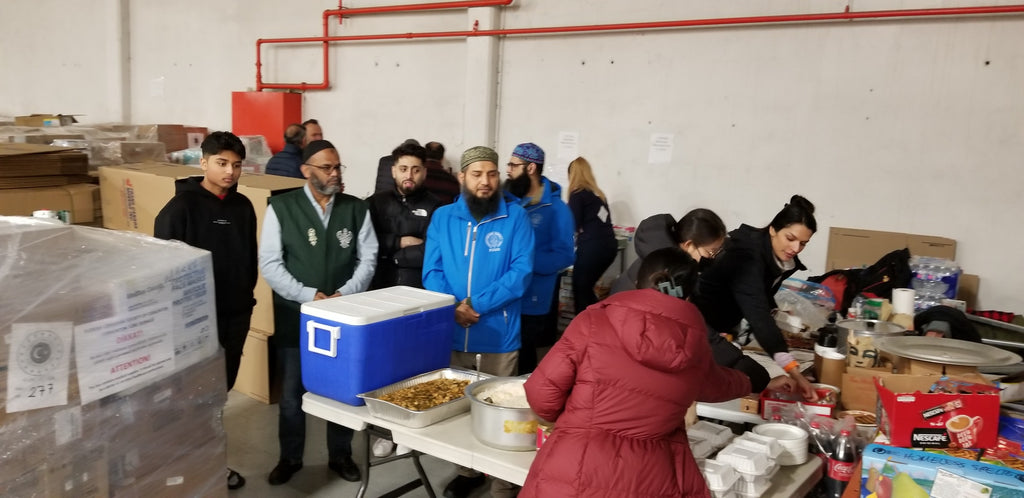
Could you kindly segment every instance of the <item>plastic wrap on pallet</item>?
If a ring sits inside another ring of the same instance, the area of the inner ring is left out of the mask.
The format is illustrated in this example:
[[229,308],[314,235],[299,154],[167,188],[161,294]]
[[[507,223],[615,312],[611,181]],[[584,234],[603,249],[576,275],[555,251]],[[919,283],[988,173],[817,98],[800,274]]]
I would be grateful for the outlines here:
[[177,242],[162,241],[137,234],[61,224],[33,218],[0,217],[0,404],[0,496],[226,496],[225,438],[220,415],[227,397],[224,365],[217,339],[210,254]]

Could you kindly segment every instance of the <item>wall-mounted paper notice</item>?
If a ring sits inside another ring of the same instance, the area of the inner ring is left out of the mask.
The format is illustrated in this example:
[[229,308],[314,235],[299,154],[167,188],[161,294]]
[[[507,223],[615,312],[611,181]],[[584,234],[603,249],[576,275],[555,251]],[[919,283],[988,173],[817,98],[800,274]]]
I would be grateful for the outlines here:
[[174,323],[170,304],[157,304],[138,308],[128,313],[78,326],[74,330],[76,347],[75,352],[80,394],[84,404],[138,385],[146,383],[170,373],[174,368],[174,340],[172,333]]
[[579,133],[575,132],[561,131],[558,136],[558,152],[557,157],[562,160],[569,162],[579,157]]
[[671,162],[674,148],[674,135],[669,133],[656,133],[651,134],[648,161],[649,164],[666,164]]
[[7,387],[6,411],[9,413],[67,404],[72,332],[73,324],[69,322],[52,322],[50,323],[16,323],[11,326]]

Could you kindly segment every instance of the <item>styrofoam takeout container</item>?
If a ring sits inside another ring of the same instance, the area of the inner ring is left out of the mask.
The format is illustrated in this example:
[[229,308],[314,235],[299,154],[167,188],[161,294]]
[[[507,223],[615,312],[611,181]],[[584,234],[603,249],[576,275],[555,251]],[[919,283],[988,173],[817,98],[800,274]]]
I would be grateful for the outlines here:
[[756,451],[760,451],[768,455],[773,460],[777,459],[784,449],[774,437],[764,436],[751,432],[747,432],[733,439],[733,444],[740,444]]
[[688,434],[689,445],[694,458],[697,459],[704,459],[710,456],[715,450],[715,449],[711,442],[698,435]]
[[716,448],[722,448],[732,439],[733,435],[732,431],[727,427],[702,420],[700,420],[692,426],[686,429],[688,434],[693,434],[706,440],[711,442],[712,446]]
[[727,464],[712,460],[706,460],[700,463],[701,470],[709,489],[713,491],[724,492],[731,490],[739,477],[733,467]]
[[765,474],[775,462],[770,460],[766,454],[735,444],[731,444],[721,450],[715,458],[718,462],[730,465],[739,472],[748,474],[761,475]]

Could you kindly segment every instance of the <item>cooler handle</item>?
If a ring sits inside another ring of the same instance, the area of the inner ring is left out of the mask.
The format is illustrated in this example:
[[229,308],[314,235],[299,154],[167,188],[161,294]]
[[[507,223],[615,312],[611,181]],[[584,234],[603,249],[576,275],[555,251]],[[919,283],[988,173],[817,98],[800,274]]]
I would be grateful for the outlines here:
[[[329,326],[317,323],[310,319],[306,324],[306,328],[308,339],[308,351],[333,358],[337,358],[337,345],[340,338],[340,326]],[[316,332],[319,329],[330,333],[330,345],[328,349],[320,348],[315,345]]]

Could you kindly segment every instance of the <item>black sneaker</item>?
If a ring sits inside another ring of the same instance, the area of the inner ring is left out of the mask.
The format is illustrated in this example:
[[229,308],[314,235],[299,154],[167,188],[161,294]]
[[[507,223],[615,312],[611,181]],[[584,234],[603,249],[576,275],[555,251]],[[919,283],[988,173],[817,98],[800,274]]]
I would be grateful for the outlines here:
[[361,477],[360,469],[358,467],[350,456],[345,456],[339,461],[329,462],[328,467],[346,481],[355,482],[360,481]]
[[227,477],[228,487],[229,490],[235,490],[240,488],[244,486],[246,481],[239,473],[229,468]]
[[270,485],[280,485],[288,482],[295,473],[300,470],[303,466],[302,462],[296,463],[291,463],[284,461],[280,461],[267,478]]
[[473,477],[468,477],[460,475],[456,477],[445,487],[443,495],[446,498],[466,498],[476,489],[483,485],[486,481],[486,477],[483,473]]

